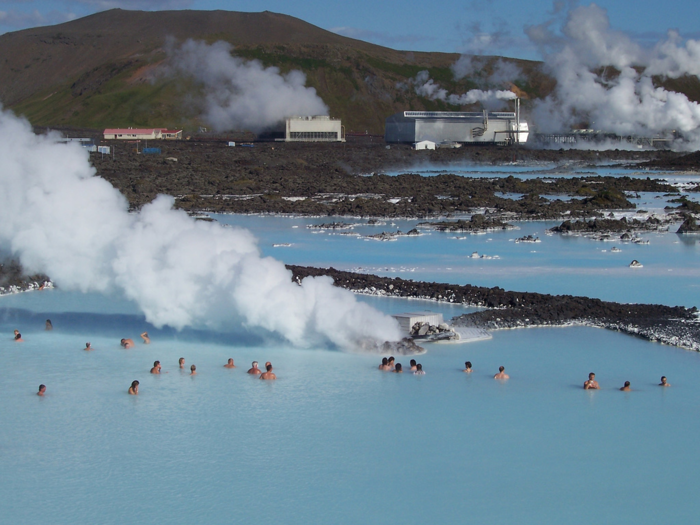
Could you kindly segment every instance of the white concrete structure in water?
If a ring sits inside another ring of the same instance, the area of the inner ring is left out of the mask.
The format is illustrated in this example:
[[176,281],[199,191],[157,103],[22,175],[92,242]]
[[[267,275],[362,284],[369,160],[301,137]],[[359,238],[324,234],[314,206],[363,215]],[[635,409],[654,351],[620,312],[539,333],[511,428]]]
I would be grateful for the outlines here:
[[345,142],[342,125],[340,119],[333,119],[328,116],[294,116],[286,119],[285,132],[285,142],[295,141],[308,142]]
[[424,141],[417,142],[412,146],[416,150],[435,150],[436,148],[436,143],[428,140],[424,140]]
[[410,333],[411,328],[417,323],[427,323],[433,326],[437,326],[444,322],[442,314],[430,312],[420,312],[416,313],[408,313],[396,314],[392,316],[399,322],[401,330],[407,334]]
[[519,101],[516,100],[515,112],[454,112],[432,111],[404,111],[388,117],[385,122],[385,142],[390,143],[418,143],[422,141],[432,141],[439,145],[445,143],[484,143],[503,144],[524,143],[528,140],[529,128],[527,122],[520,120]]

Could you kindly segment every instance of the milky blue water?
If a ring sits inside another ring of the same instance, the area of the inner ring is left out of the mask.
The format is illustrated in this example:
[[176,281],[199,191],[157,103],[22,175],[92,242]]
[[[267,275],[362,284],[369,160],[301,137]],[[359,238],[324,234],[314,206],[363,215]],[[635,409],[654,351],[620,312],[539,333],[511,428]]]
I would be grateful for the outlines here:
[[[378,356],[350,354],[320,348],[292,349],[280,339],[232,327],[230,332],[157,330],[146,323],[135,305],[123,299],[52,290],[0,297],[0,349],[4,365],[0,380],[5,397],[0,406],[0,523],[8,523],[464,523],[569,523],[591,518],[600,523],[691,523],[699,511],[697,436],[700,431],[700,355],[603,330],[581,327],[494,332],[492,340],[462,345],[429,345],[427,354],[417,357],[428,373],[422,377],[378,372]],[[496,285],[519,290],[588,294],[614,300],[698,304],[698,242],[671,234],[649,234],[650,245],[617,244],[622,253],[610,253],[611,244],[584,239],[544,236],[544,223],[520,223],[521,230],[465,237],[438,233],[386,243],[308,230],[306,224],[325,220],[227,216],[216,218],[249,227],[259,236],[262,251],[292,263],[358,268],[409,278]],[[466,311],[461,306],[363,296],[367,302],[388,313],[429,309],[450,317]],[[272,361],[279,379],[271,384],[244,374],[252,360]],[[118,345],[121,337],[137,338],[146,329],[153,343],[125,350]],[[601,391],[583,391],[581,386],[589,371],[596,371]],[[540,235],[541,244],[516,244],[512,239],[530,233]],[[176,366],[180,356],[199,370],[194,378]],[[491,379],[500,364],[512,377],[505,383]],[[139,397],[125,394],[133,379],[141,381]],[[376,234],[389,226],[360,226],[354,231]],[[164,364],[162,376],[147,373],[156,358]],[[467,259],[475,250],[501,259]],[[471,376],[460,372],[465,359],[475,364]],[[21,329],[25,343],[11,341],[13,328]],[[40,382],[48,386],[44,399],[34,395]],[[635,271],[626,266],[635,257],[645,266]],[[671,388],[657,387],[661,374],[668,376]],[[632,393],[618,391],[624,380],[632,381]],[[222,366],[231,356],[239,367],[230,371]],[[404,231],[417,221],[393,221]],[[43,331],[45,318],[53,319],[54,331]],[[88,340],[96,350],[82,351]]]

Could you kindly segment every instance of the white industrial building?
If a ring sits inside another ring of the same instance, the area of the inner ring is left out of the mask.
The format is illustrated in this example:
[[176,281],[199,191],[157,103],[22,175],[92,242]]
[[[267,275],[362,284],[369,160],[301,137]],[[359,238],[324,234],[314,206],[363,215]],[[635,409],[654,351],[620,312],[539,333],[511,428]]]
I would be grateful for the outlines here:
[[343,128],[339,119],[333,119],[328,116],[294,116],[286,119],[285,138],[286,142],[298,141],[305,142],[345,142]]
[[168,140],[178,140],[182,139],[182,130],[170,130],[163,128],[113,128],[104,130],[104,140],[157,140],[161,139]]
[[428,111],[404,111],[388,117],[385,123],[385,142],[390,143],[419,143],[423,141],[432,141],[439,145],[447,143],[487,143],[504,144],[523,143],[527,141],[529,128],[527,122],[520,120],[518,103],[515,112],[456,112]]

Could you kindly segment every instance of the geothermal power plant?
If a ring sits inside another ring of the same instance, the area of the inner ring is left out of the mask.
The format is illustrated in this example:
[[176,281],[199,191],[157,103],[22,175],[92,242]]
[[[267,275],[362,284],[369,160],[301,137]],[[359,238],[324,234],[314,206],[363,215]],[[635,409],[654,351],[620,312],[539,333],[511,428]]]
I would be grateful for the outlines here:
[[436,144],[459,143],[476,143],[506,145],[523,143],[527,142],[529,132],[528,123],[520,119],[519,100],[516,100],[515,112],[490,112],[486,110],[479,112],[414,111],[403,111],[388,117],[385,122],[385,142],[390,143],[419,143],[427,140]]

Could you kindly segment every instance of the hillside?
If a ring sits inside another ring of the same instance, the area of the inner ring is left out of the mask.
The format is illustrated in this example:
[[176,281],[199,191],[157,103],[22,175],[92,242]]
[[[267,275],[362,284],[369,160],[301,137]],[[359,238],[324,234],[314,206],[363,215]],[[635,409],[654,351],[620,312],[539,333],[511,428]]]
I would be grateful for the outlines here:
[[[425,110],[456,109],[439,101],[432,101],[396,87],[426,68],[433,79],[452,92],[461,93],[476,86],[474,79],[454,80],[450,67],[459,57],[455,54],[398,51],[334,34],[292,17],[269,12],[251,13],[220,11],[171,11],[145,12],[114,9],[55,26],[36,28],[0,35],[0,90],[0,102],[24,115],[35,125],[46,126],[106,127],[115,126],[160,126],[194,128],[201,124],[198,113],[188,101],[199,89],[191,80],[156,75],[166,58],[164,47],[168,36],[180,43],[189,38],[213,42],[223,40],[233,45],[238,56],[278,67],[283,73],[297,68],[307,74],[307,85],[314,87],[330,109],[331,115],[342,119],[347,131],[382,133],[386,116],[404,109]],[[525,72],[528,80],[518,85],[525,97],[541,96],[551,90],[554,82],[539,72],[535,62],[512,60]]]

